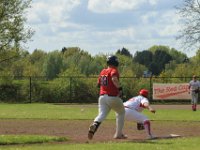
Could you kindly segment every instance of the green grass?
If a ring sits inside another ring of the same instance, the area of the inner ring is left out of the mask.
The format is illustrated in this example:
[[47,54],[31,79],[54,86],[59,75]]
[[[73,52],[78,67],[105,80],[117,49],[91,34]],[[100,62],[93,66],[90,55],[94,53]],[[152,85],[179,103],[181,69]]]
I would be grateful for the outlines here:
[[[64,119],[81,120],[88,119],[90,120],[95,118],[98,112],[98,108],[97,105],[65,105],[43,104],[39,104],[35,103],[37,104],[0,104],[0,119],[56,119],[56,120],[60,119]],[[167,109],[163,109],[161,110],[157,110],[156,114],[151,113],[146,110],[143,112],[152,120],[172,120],[176,121],[178,120],[183,121],[181,120],[188,121],[200,121],[200,111],[192,112],[194,111],[188,110],[181,110]],[[107,119],[115,119],[115,115],[113,111],[110,111],[112,112],[108,115]]]
[[91,107],[86,105],[63,105],[45,104],[0,104],[0,119],[93,119],[97,113],[98,112],[97,107],[96,105]]
[[64,137],[47,136],[35,135],[0,135],[0,145],[4,145],[21,144],[32,144],[37,143],[54,142],[61,142],[66,141],[68,140]]
[[154,114],[153,114],[146,110],[143,112],[152,120],[159,120],[163,121],[164,120],[181,121],[200,121],[200,111],[193,112],[192,110],[185,110],[181,109],[183,110],[167,109],[164,109],[160,110],[156,110],[158,111]]
[[[108,143],[99,143],[91,144],[93,143],[81,144],[54,144],[26,145],[20,146],[22,145],[14,146],[8,146],[3,148],[7,150],[14,150],[18,149],[23,150],[95,150],[122,150],[126,149],[141,150],[199,150],[199,148],[198,144],[200,140],[200,138],[178,138],[180,139],[154,140],[148,141],[148,140],[141,142],[132,142],[116,143],[112,142]],[[1,146],[0,148],[1,150]]]

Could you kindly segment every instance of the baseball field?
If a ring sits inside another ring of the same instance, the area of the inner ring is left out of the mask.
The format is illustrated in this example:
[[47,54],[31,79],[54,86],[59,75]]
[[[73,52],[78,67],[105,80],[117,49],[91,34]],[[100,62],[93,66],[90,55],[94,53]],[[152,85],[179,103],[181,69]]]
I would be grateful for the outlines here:
[[124,133],[128,135],[128,139],[118,140],[112,138],[115,131],[115,115],[112,110],[107,118],[104,122],[103,122],[92,140],[88,141],[87,137],[88,127],[98,112],[97,104],[86,105],[80,104],[82,105],[40,104],[0,104],[0,149],[7,149],[12,150],[16,149],[29,150],[67,150],[65,149],[74,150],[106,149],[111,150],[133,149],[142,150],[167,150],[171,149],[178,150],[199,150],[200,132],[200,109],[195,112],[191,111],[190,105],[152,105],[157,111],[155,115],[147,111],[143,111],[151,120],[152,133],[158,138],[152,140],[148,140],[144,131],[137,131],[135,122],[125,122]]

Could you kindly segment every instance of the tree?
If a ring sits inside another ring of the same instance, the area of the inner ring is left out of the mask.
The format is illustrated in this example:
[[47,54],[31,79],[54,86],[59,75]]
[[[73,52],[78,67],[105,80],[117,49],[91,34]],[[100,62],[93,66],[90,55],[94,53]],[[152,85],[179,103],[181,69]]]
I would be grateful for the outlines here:
[[172,48],[169,52],[169,53],[172,57],[172,58],[175,62],[179,64],[182,63],[185,58],[187,58],[187,55],[181,52],[176,50],[177,49]]
[[24,43],[29,39],[30,39],[33,34],[33,31],[29,28],[24,26],[25,22],[26,22],[26,18],[24,14],[26,9],[30,7],[31,0],[0,0],[0,52],[10,50],[8,49],[14,48],[18,50],[23,42]]
[[183,6],[181,7],[177,7],[178,11],[178,12],[182,18],[183,26],[180,31],[180,35],[176,38],[182,41],[182,45],[187,49],[197,48],[198,50],[200,47],[200,1],[198,0],[184,0]]
[[33,64],[37,64],[39,62],[43,62],[44,59],[47,54],[47,53],[41,50],[37,49],[35,49],[31,55],[30,54],[29,61]]
[[48,79],[52,79],[56,77],[60,74],[63,67],[63,62],[62,58],[61,53],[57,51],[52,51],[54,52],[51,52],[47,55],[43,65],[43,68],[44,74],[47,78]]
[[40,76],[44,75],[43,69],[44,61],[46,64],[46,61],[47,53],[41,50],[37,49],[36,49],[31,53],[33,54],[27,55],[27,57],[25,59],[27,62],[25,66],[24,73],[25,76]]
[[117,54],[126,55],[124,56],[132,57],[132,56],[128,49],[127,49],[123,47],[122,50],[119,50],[115,53]]
[[165,68],[165,64],[169,63],[173,58],[169,53],[170,53],[170,51],[169,47],[165,46],[152,46],[149,50],[145,50],[141,52],[136,52],[135,56],[134,57],[134,61],[145,66],[147,69],[148,67],[148,71],[152,72],[153,75],[159,75]]
[[151,47],[150,46],[149,51],[151,51],[154,55],[157,50],[161,50],[166,52],[169,53],[170,49],[168,46],[160,45],[155,45]]
[[171,55],[170,55],[165,51],[157,49],[159,50],[155,51],[154,57],[153,60],[153,64],[151,64],[151,68],[148,70],[153,71],[151,72],[155,75],[159,75],[165,68],[165,64],[169,63],[172,59]]
[[137,51],[134,56],[134,62],[136,62],[145,66],[148,68],[150,63],[152,62],[153,58],[153,53],[152,52],[148,50],[146,50],[139,52]]

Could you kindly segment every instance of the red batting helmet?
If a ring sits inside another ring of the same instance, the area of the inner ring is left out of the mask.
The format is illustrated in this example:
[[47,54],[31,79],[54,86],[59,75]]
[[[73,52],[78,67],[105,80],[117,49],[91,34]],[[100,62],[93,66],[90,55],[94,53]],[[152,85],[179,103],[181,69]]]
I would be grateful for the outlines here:
[[149,97],[148,96],[149,91],[145,89],[141,89],[139,93],[141,95],[145,97]]

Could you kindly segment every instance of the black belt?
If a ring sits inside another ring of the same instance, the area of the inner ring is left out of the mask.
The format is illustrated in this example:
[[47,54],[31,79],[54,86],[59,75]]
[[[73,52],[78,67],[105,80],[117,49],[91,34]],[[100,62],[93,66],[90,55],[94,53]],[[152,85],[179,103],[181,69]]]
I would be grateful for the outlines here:
[[101,96],[105,95],[113,97],[117,97],[117,95],[104,94],[99,95]]

